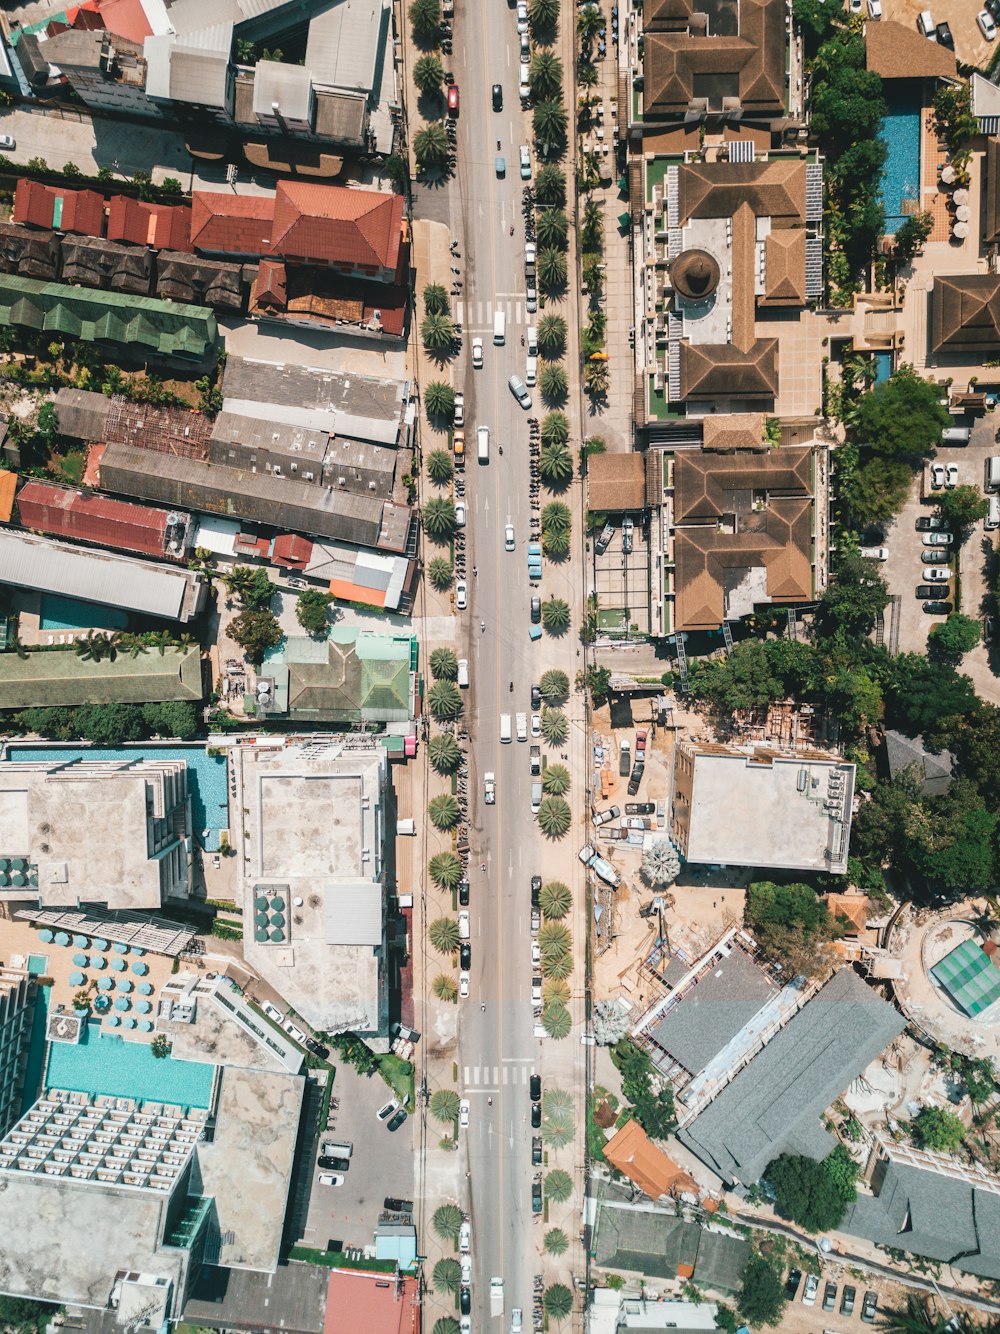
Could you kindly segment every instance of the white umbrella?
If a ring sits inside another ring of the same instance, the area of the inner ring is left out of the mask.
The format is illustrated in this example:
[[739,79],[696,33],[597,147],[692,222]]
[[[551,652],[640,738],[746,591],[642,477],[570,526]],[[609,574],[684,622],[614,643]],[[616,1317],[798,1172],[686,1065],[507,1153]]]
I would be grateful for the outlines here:
[[956,218],[957,222],[962,223],[968,222],[970,217],[970,211],[968,205],[960,205],[956,210]]
[[953,167],[947,164],[942,170],[940,174],[941,181],[946,184],[950,184],[954,182],[955,178],[955,171]]
[[967,222],[956,222],[953,227],[952,231],[954,236],[959,239],[965,239],[968,235],[969,228]]
[[952,197],[956,205],[966,205],[969,201],[969,190],[963,187],[955,190]]

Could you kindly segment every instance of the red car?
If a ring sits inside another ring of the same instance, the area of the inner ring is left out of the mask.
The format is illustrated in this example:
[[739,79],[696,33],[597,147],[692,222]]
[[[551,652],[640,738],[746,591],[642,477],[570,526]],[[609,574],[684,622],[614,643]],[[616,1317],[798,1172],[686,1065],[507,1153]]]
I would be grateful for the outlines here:
[[646,730],[638,730],[636,734],[636,754],[638,759],[642,755],[646,748],[647,734]]
[[449,112],[452,116],[457,116],[459,112],[459,86],[453,83],[448,85],[447,94],[447,104]]

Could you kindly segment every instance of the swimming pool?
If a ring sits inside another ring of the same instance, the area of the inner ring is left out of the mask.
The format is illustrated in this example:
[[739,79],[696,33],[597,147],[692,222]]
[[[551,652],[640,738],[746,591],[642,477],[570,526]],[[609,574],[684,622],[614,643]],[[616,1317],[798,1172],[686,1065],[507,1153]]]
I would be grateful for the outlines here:
[[7,754],[11,761],[41,760],[46,761],[79,759],[96,760],[114,760],[143,758],[154,760],[183,759],[187,763],[189,789],[191,796],[194,837],[207,852],[219,851],[221,831],[228,827],[227,763],[224,755],[209,755],[206,746],[158,746],[150,744],[120,748],[83,748],[71,746],[9,747]]
[[879,351],[874,353],[872,358],[875,369],[875,384],[883,383],[889,379],[893,373],[894,361],[893,353],[886,351]]
[[52,594],[43,594],[41,598],[39,628],[44,631],[70,631],[82,629],[124,629],[128,623],[127,615],[118,609]]
[[210,1102],[215,1066],[202,1063],[153,1057],[150,1043],[124,1040],[120,1037],[102,1032],[100,1021],[89,1021],[80,1044],[51,1043],[45,1082],[46,1088],[59,1088],[88,1093],[178,1104],[187,1107],[208,1109]]
[[901,101],[890,104],[880,130],[889,150],[882,183],[882,198],[886,215],[885,234],[894,235],[907,215],[903,210],[904,201],[920,201],[921,104],[919,100]]
[[47,970],[48,960],[48,955],[32,953],[28,955],[27,962],[27,970],[30,976],[44,976]]

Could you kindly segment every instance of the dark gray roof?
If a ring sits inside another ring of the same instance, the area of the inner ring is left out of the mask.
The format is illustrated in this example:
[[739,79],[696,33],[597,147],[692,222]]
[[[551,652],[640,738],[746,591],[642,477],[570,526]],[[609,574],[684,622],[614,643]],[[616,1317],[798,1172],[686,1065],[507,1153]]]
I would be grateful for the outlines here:
[[298,407],[331,408],[355,418],[367,418],[389,422],[398,421],[403,409],[404,381],[255,360],[234,356],[227,360],[223,376],[222,388],[225,398],[246,399]]
[[761,969],[741,949],[734,949],[730,955],[724,958],[683,997],[649,1032],[654,1041],[693,1075],[701,1071],[711,1061],[760,1009],[776,989]]
[[885,751],[890,777],[894,778],[905,769],[915,767],[922,776],[922,789],[928,795],[936,796],[944,794],[949,789],[954,763],[953,755],[945,750],[936,754],[926,749],[921,736],[910,738],[897,731],[890,730],[885,733]]
[[103,437],[112,405],[109,398],[97,392],[64,387],[57,392],[54,404],[59,431],[66,436],[85,441],[100,441]]
[[755,1183],[771,1161],[793,1143],[814,1142],[808,1128],[905,1026],[901,1015],[847,967],[837,972],[710,1104],[677,1137],[726,1182]]

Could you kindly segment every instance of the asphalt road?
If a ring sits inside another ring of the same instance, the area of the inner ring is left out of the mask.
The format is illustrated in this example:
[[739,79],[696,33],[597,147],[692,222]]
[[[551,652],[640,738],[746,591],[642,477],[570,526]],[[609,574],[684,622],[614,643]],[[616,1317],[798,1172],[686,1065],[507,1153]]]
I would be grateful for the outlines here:
[[[526,353],[521,341],[531,317],[526,314],[518,145],[530,142],[530,120],[518,99],[519,46],[515,10],[500,0],[484,5],[460,5],[450,67],[461,93],[457,176],[435,193],[418,190],[417,211],[447,221],[458,246],[464,287],[457,313],[463,328],[463,347],[454,383],[465,390],[469,459],[465,473],[470,606],[461,619],[460,646],[470,662],[471,689],[466,708],[471,745],[472,851],[470,856],[472,959],[470,999],[463,1002],[459,1033],[459,1083],[471,1106],[471,1123],[465,1135],[471,1193],[474,1329],[508,1329],[512,1307],[520,1306],[530,1330],[534,1256],[531,1190],[529,1077],[538,1051],[531,1005],[530,877],[539,864],[540,838],[530,810],[529,744],[499,744],[499,714],[530,711],[530,692],[541,645],[528,640],[530,597],[526,553],[530,521],[528,416],[541,414],[537,401],[529,413],[518,406],[506,383],[512,372],[524,379]],[[489,1281],[496,1274],[505,1278],[505,1312],[502,1319],[490,1318]],[[488,465],[476,463],[476,427],[489,426],[492,446]],[[493,312],[499,307],[508,317],[505,346],[493,346]],[[483,803],[483,775],[489,770],[497,774],[496,806]],[[472,370],[472,337],[484,338],[484,368]],[[496,81],[503,85],[504,110],[492,111],[491,88]],[[516,550],[504,551],[504,526],[509,519],[515,526]],[[508,168],[502,180],[495,173],[498,138]]]

